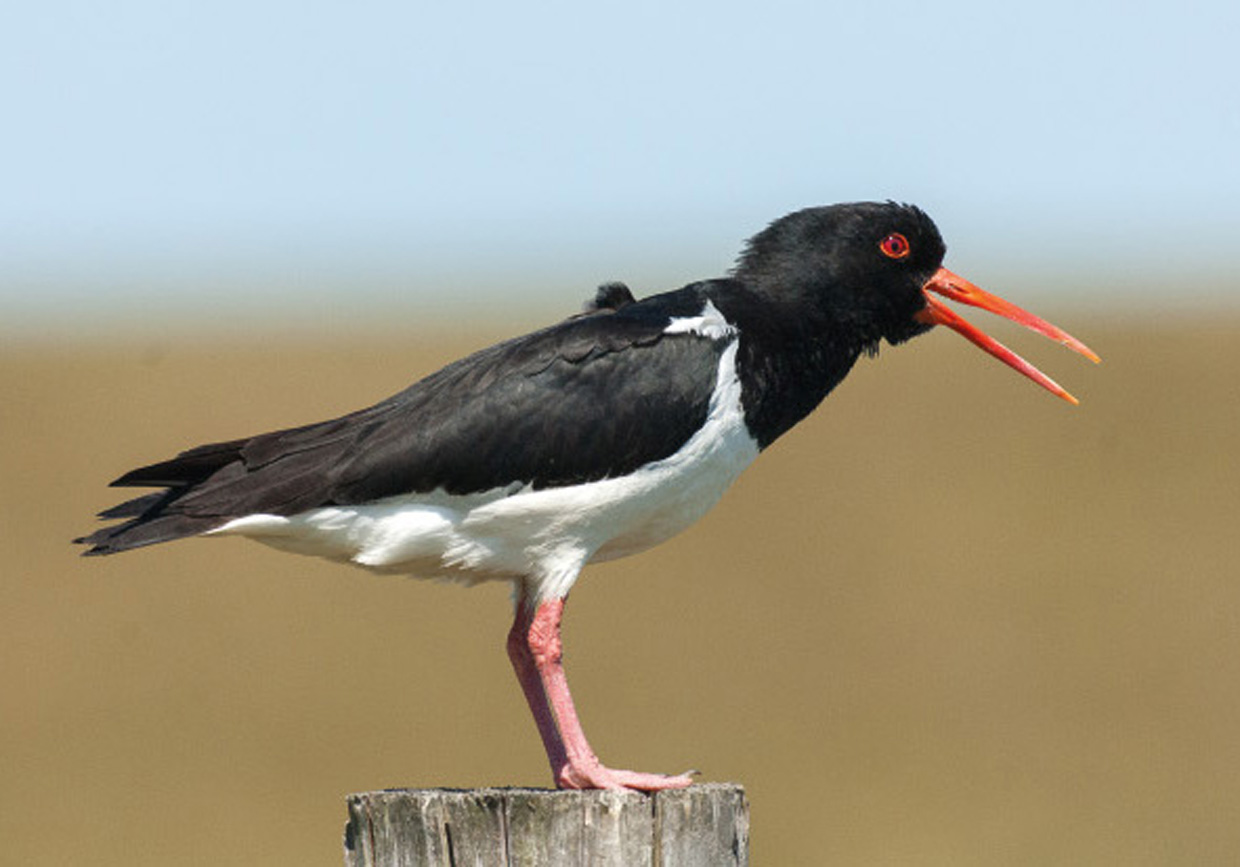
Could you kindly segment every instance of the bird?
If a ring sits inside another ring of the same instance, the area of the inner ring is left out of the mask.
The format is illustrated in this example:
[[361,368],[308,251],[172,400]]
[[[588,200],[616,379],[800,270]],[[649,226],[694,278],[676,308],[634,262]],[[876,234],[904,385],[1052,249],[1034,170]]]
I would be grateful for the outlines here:
[[689,786],[695,773],[659,774],[609,768],[589,746],[569,690],[560,635],[565,602],[584,566],[646,551],[688,528],[706,513],[759,454],[816,408],[862,358],[944,325],[1063,400],[1077,400],[1049,377],[958,315],[943,299],[990,310],[1097,362],[1099,356],[1071,335],[944,268],[945,246],[936,224],[918,207],[884,200],[803,208],[775,220],[748,241],[728,275],[637,299],[624,283],[607,283],[573,316],[459,359],[375,405],[326,421],[200,446],[124,474],[111,486],[160,488],[99,513],[116,522],[73,541],[87,545],[86,555],[107,555],[187,537],[244,536],[283,550],[353,564],[372,571],[474,584],[497,580],[512,584],[514,612],[506,650],[537,727],[557,788],[657,791]]

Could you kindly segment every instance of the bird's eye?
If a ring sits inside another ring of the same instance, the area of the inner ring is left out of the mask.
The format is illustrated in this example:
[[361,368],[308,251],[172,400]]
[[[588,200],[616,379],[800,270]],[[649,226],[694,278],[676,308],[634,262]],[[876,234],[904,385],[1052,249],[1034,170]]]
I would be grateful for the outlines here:
[[888,257],[894,259],[902,259],[909,255],[910,251],[910,245],[906,237],[899,233],[891,233],[882,240],[879,245],[881,252]]

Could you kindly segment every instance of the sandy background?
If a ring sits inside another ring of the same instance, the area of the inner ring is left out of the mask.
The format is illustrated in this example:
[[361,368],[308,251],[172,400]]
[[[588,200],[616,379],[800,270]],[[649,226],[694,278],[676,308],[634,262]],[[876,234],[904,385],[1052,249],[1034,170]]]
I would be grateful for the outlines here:
[[[863,363],[817,414],[765,454],[703,523],[657,551],[586,571],[566,617],[567,665],[587,730],[605,762],[645,770],[702,769],[705,779],[741,781],[752,799],[755,864],[1227,864],[1240,857],[1240,386],[1240,317],[1103,319],[1050,310],[1047,315],[1090,343],[1106,360],[1095,368],[1048,343],[985,323],[1083,399],[1078,409],[1050,397],[944,331]],[[458,588],[381,577],[268,550],[242,540],[194,540],[106,559],[81,560],[67,539],[92,528],[92,513],[118,500],[104,485],[121,472],[195,444],[336,415],[385,396],[465,351],[517,330],[514,324],[463,334],[428,328],[397,339],[251,342],[157,337],[0,349],[0,863],[338,865],[346,793],[388,786],[547,785],[543,753],[502,649],[509,616],[506,587]]]

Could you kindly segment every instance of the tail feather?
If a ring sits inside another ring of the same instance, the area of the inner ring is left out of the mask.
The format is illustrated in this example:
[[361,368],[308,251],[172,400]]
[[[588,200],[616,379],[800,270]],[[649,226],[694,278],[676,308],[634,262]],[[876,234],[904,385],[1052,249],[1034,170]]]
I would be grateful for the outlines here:
[[97,516],[102,519],[116,519],[137,517],[157,506],[164,505],[164,501],[173,492],[167,491],[148,494],[131,499],[99,512]]
[[74,539],[75,543],[90,546],[83,556],[99,556],[200,534],[224,523],[227,519],[217,515],[188,515],[176,510],[176,502],[221,469],[239,460],[246,439],[202,446],[184,452],[172,459],[130,471],[112,483],[112,487],[162,487],[166,490],[134,497],[100,512],[99,517],[105,519],[130,519],[123,523],[102,528],[90,534]]
[[111,483],[112,487],[172,487],[196,484],[203,481],[225,466],[238,460],[244,447],[250,440],[243,439],[226,442],[203,445],[183,452],[172,459],[132,470]]
[[83,552],[83,556],[95,556],[112,554],[131,549],[201,534],[224,522],[216,517],[212,519],[176,514],[165,514],[153,517],[141,516],[123,524],[103,528],[89,535],[74,539],[74,543],[92,546]]
[[351,441],[336,431],[337,422],[321,425],[328,435],[276,451],[267,443],[299,435],[304,429],[292,429],[249,439],[206,445],[186,451],[175,458],[130,471],[111,484],[115,487],[147,486],[165,489],[126,500],[101,512],[99,517],[124,521],[73,540],[90,548],[83,555],[103,555],[201,534],[216,528],[239,516],[257,513],[292,514],[324,503],[330,478],[323,468],[335,464],[335,458]]

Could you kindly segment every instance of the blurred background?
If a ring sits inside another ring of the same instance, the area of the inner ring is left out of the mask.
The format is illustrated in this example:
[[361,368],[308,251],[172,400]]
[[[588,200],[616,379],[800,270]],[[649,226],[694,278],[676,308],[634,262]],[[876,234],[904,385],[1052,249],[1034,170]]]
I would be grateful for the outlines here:
[[418,4],[51,2],[0,12],[0,432],[0,864],[339,864],[346,793],[391,786],[547,785],[543,753],[502,649],[510,614],[506,587],[459,588],[379,577],[230,540],[195,540],[108,559],[79,560],[69,541],[119,498],[104,485],[124,471],[197,444],[330,417],[374,402],[468,351],[574,312],[602,280],[625,279],[640,296],[726,271],[744,239],[787,210],[834,201],[889,198],[921,204],[940,224],[952,269],[1064,326],[1104,356],[1098,368],[995,319],[972,316],[1082,398],[1072,409],[942,330],[863,363],[814,416],[769,451],[701,524],[656,551],[586,571],[566,615],[567,664],[586,728],[605,762],[742,782],[752,799],[754,864],[1232,864],[1240,847],[1240,469],[1237,465],[1240,270],[1233,251],[1240,226],[1240,68],[1236,4],[833,4],[812,3]]

